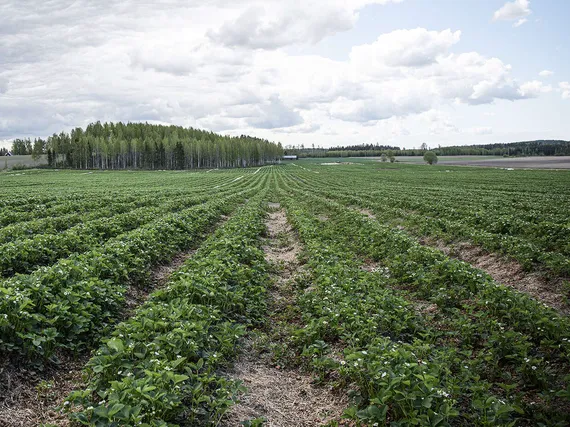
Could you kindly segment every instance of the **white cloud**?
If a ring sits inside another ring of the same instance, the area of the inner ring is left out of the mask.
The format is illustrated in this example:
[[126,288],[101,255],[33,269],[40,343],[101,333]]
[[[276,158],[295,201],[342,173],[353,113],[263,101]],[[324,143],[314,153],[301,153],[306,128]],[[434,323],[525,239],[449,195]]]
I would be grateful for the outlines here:
[[460,30],[453,32],[449,29],[440,32],[436,31],[429,31],[423,28],[417,28],[412,30],[398,30],[379,36],[375,43],[353,47],[350,54],[351,61],[356,65],[364,68],[385,67],[414,67],[428,65],[436,62],[437,57],[448,52],[451,46],[459,42],[461,34]]
[[291,108],[286,106],[280,98],[276,95],[272,95],[268,100],[255,106],[256,114],[246,120],[246,122],[250,127],[266,129],[291,127],[303,123],[303,119],[299,113]]
[[548,77],[553,75],[554,73],[553,71],[547,70],[543,70],[539,72],[539,76],[544,77]]
[[12,145],[12,140],[4,139],[6,140],[0,140],[0,148],[4,148],[11,149]]
[[0,76],[0,94],[4,93],[8,90],[8,86],[9,82],[8,79],[4,78]]
[[570,99],[570,82],[565,81],[559,83],[559,89],[561,93],[563,99]]
[[528,20],[527,18],[522,18],[513,24],[513,27],[517,28],[518,27],[519,27],[525,23],[529,21]]
[[552,91],[551,85],[545,85],[543,82],[536,80],[532,81],[526,82],[520,86],[519,91],[522,96],[530,98],[536,97],[543,93],[548,93]]
[[251,2],[251,6],[242,11],[240,15],[227,21],[219,28],[208,31],[208,36],[215,42],[231,47],[244,46],[256,49],[274,49],[295,44],[314,44],[326,37],[352,28],[358,18],[360,9],[369,4],[384,4],[392,2],[398,3],[402,0],[340,0],[322,1],[288,2],[273,0]]
[[427,112],[422,116],[428,125],[428,131],[430,135],[438,135],[454,133],[459,133],[460,131],[458,127],[453,123],[449,115],[437,110],[433,109]]
[[[493,20],[519,20],[531,14],[532,12],[530,8],[530,0],[516,0],[514,1],[505,3],[501,8],[494,12]],[[520,25],[525,22],[522,22]]]
[[466,133],[472,133],[478,135],[488,135],[493,133],[493,129],[490,127],[483,126],[485,127],[475,127],[469,128],[464,131]]

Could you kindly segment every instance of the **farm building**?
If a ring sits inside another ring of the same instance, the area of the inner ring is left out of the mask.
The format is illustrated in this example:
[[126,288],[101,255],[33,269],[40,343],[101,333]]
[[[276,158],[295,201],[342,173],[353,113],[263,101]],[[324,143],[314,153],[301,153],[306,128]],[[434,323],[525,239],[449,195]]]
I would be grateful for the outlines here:
[[281,158],[284,160],[297,160],[298,158],[298,156],[296,155],[285,155]]

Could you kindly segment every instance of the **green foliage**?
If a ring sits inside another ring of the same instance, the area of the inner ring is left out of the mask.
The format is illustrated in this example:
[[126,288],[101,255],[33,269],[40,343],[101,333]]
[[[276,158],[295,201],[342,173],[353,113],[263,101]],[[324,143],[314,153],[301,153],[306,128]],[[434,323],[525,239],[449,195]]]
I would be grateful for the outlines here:
[[[441,252],[418,244],[409,234],[346,207],[355,203],[354,196],[345,195],[346,191],[321,189],[307,191],[301,182],[291,179],[283,182],[283,203],[308,252],[308,273],[299,280],[300,291],[297,303],[303,314],[303,325],[291,334],[289,346],[295,348],[321,381],[334,381],[339,386],[351,385],[354,406],[345,416],[367,425],[445,425],[463,422],[485,425],[515,425],[518,421],[532,419],[533,424],[562,425],[569,421],[567,414],[559,409],[564,406],[567,387],[568,351],[570,344],[570,321],[528,296],[496,283],[486,274],[461,261],[451,259]],[[377,266],[371,271],[362,269],[363,258]],[[430,309],[426,313],[415,305],[422,300]],[[323,222],[318,217],[326,212],[328,220]],[[333,351],[335,347],[344,349],[341,354]]]
[[97,122],[89,125],[84,129],[75,127],[69,134],[64,132],[50,136],[46,141],[36,140],[32,146],[31,140],[14,140],[14,147],[20,154],[31,154],[36,157],[47,152],[48,165],[59,168],[96,169],[166,169],[223,168],[258,166],[274,162],[280,158],[283,152],[281,146],[263,139],[243,135],[238,137],[224,136],[201,130],[176,126],[153,125],[146,123],[103,123]]
[[[260,247],[268,189],[272,200],[280,202],[302,242],[305,264],[295,283],[294,318],[278,342],[260,341],[287,363],[300,363],[314,373],[317,381],[347,393],[351,403],[344,416],[356,425],[545,425],[562,426],[570,423],[567,407],[570,396],[570,320],[530,296],[495,282],[488,274],[418,240],[421,236],[467,242],[514,258],[531,271],[559,275],[569,274],[568,172],[450,169],[362,162],[331,167],[303,161],[291,165],[238,171],[184,172],[105,172],[89,174],[51,170],[1,176],[5,195],[0,201],[0,263],[6,278],[0,282],[0,349],[3,357],[27,364],[49,363],[60,352],[98,348],[85,368],[86,387],[69,395],[70,414],[78,425],[215,425],[245,387],[221,374],[235,356],[246,329],[267,323],[267,265]],[[145,289],[151,267],[168,262],[175,253],[199,245],[197,252],[138,308],[125,316],[127,289]],[[51,383],[45,381],[37,386],[38,395],[48,396],[54,391]],[[225,214],[231,217],[215,233],[210,230]],[[245,420],[243,425],[263,425],[264,419]]]
[[[234,353],[237,339],[245,333],[244,325],[261,320],[265,311],[265,289],[267,278],[265,261],[257,238],[263,230],[263,210],[259,196],[241,209],[221,228],[208,239],[185,265],[175,273],[166,287],[153,293],[147,303],[140,307],[132,318],[118,325],[112,334],[87,365],[86,371],[90,379],[87,390],[73,392],[68,400],[83,408],[71,414],[72,418],[84,425],[108,425],[114,423],[133,425],[163,426],[182,418],[191,425],[214,423],[232,403],[240,385],[224,378],[217,371]],[[259,420],[249,425],[261,425]]]
[[[256,178],[253,182],[237,181],[217,193],[209,187],[206,194],[172,200],[157,199],[160,208],[151,207],[135,209],[132,213],[119,215],[116,221],[104,219],[73,227],[67,232],[51,234],[39,234],[31,239],[32,245],[26,240],[7,243],[3,247],[16,249],[1,252],[0,259],[8,272],[28,268],[64,256],[51,266],[38,268],[28,275],[18,274],[0,284],[0,349],[11,355],[21,354],[31,361],[41,364],[53,357],[58,348],[81,350],[90,346],[94,339],[116,321],[121,312],[128,286],[144,286],[148,279],[150,268],[171,258],[175,253],[189,248],[202,238],[205,231],[247,197],[253,195],[257,190],[253,183],[261,184],[263,178]],[[66,257],[71,251],[86,251]]]
[[438,160],[438,158],[434,151],[426,151],[423,156],[424,161],[430,165],[437,164]]

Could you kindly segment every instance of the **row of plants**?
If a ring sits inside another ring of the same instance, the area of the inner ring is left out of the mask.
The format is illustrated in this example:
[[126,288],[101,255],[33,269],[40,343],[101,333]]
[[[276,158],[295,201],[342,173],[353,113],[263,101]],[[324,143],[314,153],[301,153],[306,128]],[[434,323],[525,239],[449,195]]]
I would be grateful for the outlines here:
[[[102,207],[119,203],[135,203],[147,197],[156,197],[161,198],[167,196],[173,198],[184,195],[191,195],[196,191],[205,191],[220,183],[232,181],[230,177],[224,175],[203,177],[192,179],[192,191],[181,186],[175,186],[171,184],[164,178],[156,180],[150,188],[138,188],[136,181],[125,180],[126,185],[131,183],[131,187],[124,188],[115,188],[116,184],[111,176],[111,189],[97,180],[92,183],[76,183],[77,175],[64,174],[61,187],[46,188],[43,182],[32,185],[18,186],[10,186],[6,183],[5,205],[0,208],[0,226],[4,227],[13,224],[41,219],[57,218],[64,215],[89,213]],[[34,190],[34,186],[40,186],[45,193],[55,193],[54,196],[33,197],[29,196],[29,192]],[[38,176],[45,179],[45,175],[41,174]]]
[[45,218],[51,218],[66,215],[90,212],[105,205],[120,202],[134,202],[136,198],[129,195],[115,195],[104,196],[85,200],[83,197],[68,196],[53,205],[35,205],[20,211],[17,207],[3,208],[0,212],[0,226],[4,227],[12,224]]
[[40,363],[52,357],[58,348],[80,350],[91,344],[94,338],[113,322],[121,312],[129,285],[142,286],[147,282],[151,267],[169,259],[177,252],[187,249],[194,245],[221,216],[228,213],[239,203],[262,188],[263,180],[251,181],[245,189],[229,196],[213,198],[207,203],[167,215],[144,226],[109,240],[99,248],[64,259],[49,267],[42,267],[29,275],[18,275],[3,282],[0,287],[0,350],[5,353],[24,356],[28,359]]
[[[212,191],[211,183],[205,187],[195,187],[192,191],[184,190],[170,191],[163,194],[145,194],[122,196],[113,201],[104,198],[99,201],[100,205],[95,209],[85,212],[80,211],[68,214],[14,223],[0,229],[0,246],[0,253],[4,253],[6,258],[4,262],[8,275],[24,271],[18,270],[16,258],[12,264],[9,259],[19,256],[34,257],[29,251],[36,251],[41,258],[43,246],[49,252],[60,249],[64,252],[80,252],[69,239],[68,234],[78,242],[85,238],[93,237],[103,240],[114,235],[106,229],[108,219],[115,220],[120,219],[120,214],[134,214],[133,210],[145,207],[159,207],[164,210],[171,208],[176,209],[177,204],[185,199],[196,200],[198,195],[209,195]],[[53,260],[65,255],[59,256],[55,253],[49,255]],[[50,261],[45,261],[39,265],[47,265]],[[23,269],[29,269],[35,265],[31,264]],[[4,245],[13,241],[14,245]],[[110,229],[117,228],[109,224]],[[187,207],[191,204],[189,200]],[[140,210],[143,216],[144,211]],[[96,220],[100,221],[91,223]]]
[[105,198],[99,201],[100,205],[92,210],[85,212],[74,212],[58,216],[53,216],[26,221],[22,221],[8,225],[0,229],[0,244],[8,243],[21,239],[29,238],[42,234],[55,234],[67,230],[76,225],[103,218],[111,217],[118,214],[126,213],[138,208],[153,206],[159,206],[166,201],[177,199],[182,197],[195,196],[212,190],[209,186],[205,188],[198,188],[191,192],[185,191],[170,191],[156,195],[153,191],[150,195],[146,193],[131,195],[127,197],[117,197],[111,200]]
[[[291,220],[308,248],[308,275],[298,282],[303,289],[298,301],[303,312],[305,327],[294,332],[293,343],[323,378],[340,375],[343,385],[358,384],[358,391],[354,393],[359,409],[348,413],[363,423],[379,423],[437,425],[444,423],[490,425],[524,422],[564,425],[569,421],[564,408],[568,403],[570,332],[568,320],[526,296],[494,283],[488,276],[464,263],[446,258],[442,253],[416,244],[410,237],[397,229],[383,228],[363,215],[323,199],[317,201],[313,193],[298,192],[284,184],[291,198],[284,198]],[[375,272],[362,271],[363,258],[375,261]],[[328,218],[324,223],[317,217],[325,212]],[[345,348],[341,356],[338,348]]]
[[370,209],[380,218],[403,226],[419,235],[424,235],[451,241],[470,241],[490,251],[504,254],[514,258],[529,270],[543,268],[558,276],[570,276],[570,226],[567,222],[567,216],[557,203],[544,203],[550,212],[537,211],[538,202],[534,201],[531,208],[526,204],[522,207],[519,199],[522,193],[516,193],[508,198],[496,191],[483,200],[475,198],[468,192],[456,191],[448,197],[442,196],[439,187],[435,198],[428,194],[400,186],[397,190],[375,190],[368,185],[360,187],[356,182],[332,183],[328,177],[327,185],[322,194],[331,197],[341,189],[343,193],[342,202]]
[[165,199],[154,196],[146,196],[134,201],[126,202],[116,202],[102,205],[93,211],[82,214],[73,213],[65,215],[45,218],[21,222],[9,225],[0,229],[0,244],[8,243],[42,234],[55,234],[68,229],[80,223],[84,223],[102,218],[110,217],[121,213],[125,213],[141,207],[152,206],[157,206]]
[[[420,275],[422,266],[442,265],[449,268],[452,273],[458,270],[457,275],[446,280],[460,279],[461,269],[465,269],[465,275],[470,279],[474,278],[475,283],[465,286],[466,278],[461,281],[463,290],[457,295],[457,299],[465,299],[484,290],[494,292],[495,286],[485,286],[492,280],[489,275],[464,262],[450,258],[438,250],[419,244],[416,239],[408,234],[403,230],[383,224],[377,220],[370,220],[366,216],[330,199],[317,196],[311,190],[312,200],[316,205],[335,213],[335,219],[338,221],[342,219],[353,228],[347,239],[347,244],[355,245],[360,254],[377,261],[384,260],[388,262],[405,264],[402,253],[409,255],[414,264],[410,263],[411,270],[410,274]],[[513,323],[525,326],[525,332],[532,331],[536,332],[534,325],[544,328],[553,333],[553,337],[560,338],[566,331],[560,330],[559,323],[567,321],[551,309],[527,295],[505,287],[499,288],[511,294],[513,303],[509,306],[501,308],[502,302],[497,302],[497,308],[504,320],[510,317],[514,317]],[[339,193],[336,197],[344,199],[344,195]],[[503,298],[499,295],[493,298],[499,300]],[[492,308],[491,302],[487,302],[487,307]],[[537,338],[553,338],[541,335]],[[362,236],[358,239],[354,239],[355,236]],[[308,196],[309,192],[305,192],[304,196]],[[398,269],[404,269],[398,264]],[[539,317],[533,316],[537,312]],[[522,309],[522,314],[518,313]]]
[[240,209],[201,246],[198,250],[170,279],[166,287],[151,294],[149,300],[140,307],[132,317],[117,326],[86,366],[87,386],[84,390],[75,391],[68,398],[72,418],[83,425],[95,426],[128,425],[152,426],[193,425],[217,425],[221,416],[232,403],[240,385],[224,377],[219,371],[235,354],[237,341],[245,332],[247,325],[262,321],[265,314],[265,298],[267,279],[267,268],[260,245],[259,235],[265,230],[263,221],[265,209],[263,190]]
[[203,197],[188,198],[184,197],[166,202],[157,207],[145,207],[136,209],[130,212],[116,214],[114,216],[81,223],[58,234],[37,234],[31,238],[0,245],[0,274],[6,278],[15,274],[27,274],[39,267],[49,265],[72,254],[82,253],[102,245],[109,239],[132,230],[171,212],[175,212],[206,201],[210,197],[202,196]]

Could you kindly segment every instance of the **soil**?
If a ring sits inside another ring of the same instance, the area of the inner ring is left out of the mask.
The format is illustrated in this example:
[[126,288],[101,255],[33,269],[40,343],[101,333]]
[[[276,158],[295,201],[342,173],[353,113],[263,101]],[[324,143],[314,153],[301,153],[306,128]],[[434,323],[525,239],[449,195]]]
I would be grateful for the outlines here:
[[434,247],[442,251],[447,255],[464,261],[487,273],[497,282],[528,294],[537,300],[556,310],[561,314],[566,315],[570,314],[570,308],[562,286],[564,279],[560,278],[551,279],[541,272],[531,272],[525,271],[521,264],[513,260],[486,251],[481,247],[465,242],[448,245],[442,241],[429,238],[421,238],[420,243]]
[[60,356],[61,364],[57,366],[47,367],[43,372],[23,367],[14,367],[13,363],[6,361],[0,369],[0,427],[17,427],[38,426],[43,423],[47,423],[59,426],[69,426],[70,422],[66,415],[57,409],[57,406],[62,404],[67,395],[82,384],[81,369],[89,358],[88,353],[76,359],[72,359],[64,355]]
[[371,219],[376,219],[376,218],[375,214],[371,211],[367,209],[363,208],[355,208],[357,211]]
[[[250,338],[245,343],[232,371],[227,374],[232,378],[242,381],[247,390],[238,403],[232,407],[224,417],[220,426],[239,426],[244,421],[263,418],[267,427],[319,426],[340,417],[346,406],[346,401],[333,393],[330,389],[314,385],[312,377],[299,369],[285,369],[272,363],[271,354],[255,351],[256,343],[254,338]],[[273,285],[270,290],[269,299],[270,326],[278,323],[277,319],[272,318],[295,303],[291,283],[302,268],[299,261],[302,246],[288,222],[284,211],[276,204],[270,204],[272,210],[267,221],[268,239],[263,247],[267,262],[277,267],[273,277]]]

